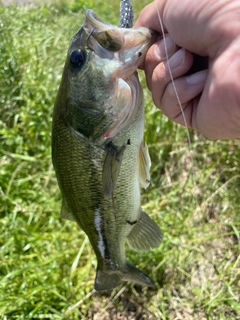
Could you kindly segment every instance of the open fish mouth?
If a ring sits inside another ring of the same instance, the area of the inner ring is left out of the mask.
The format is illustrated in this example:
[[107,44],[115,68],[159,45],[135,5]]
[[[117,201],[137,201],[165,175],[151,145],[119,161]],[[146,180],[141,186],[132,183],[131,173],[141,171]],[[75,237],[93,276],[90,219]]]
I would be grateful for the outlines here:
[[86,45],[94,55],[104,59],[108,59],[112,61],[119,61],[119,66],[118,71],[124,70],[124,72],[117,76],[124,78],[133,73],[142,62],[147,51],[155,39],[155,32],[143,27],[127,29],[128,28],[120,28],[105,22],[100,19],[93,10],[87,10],[85,21],[83,25],[83,29],[86,35]]

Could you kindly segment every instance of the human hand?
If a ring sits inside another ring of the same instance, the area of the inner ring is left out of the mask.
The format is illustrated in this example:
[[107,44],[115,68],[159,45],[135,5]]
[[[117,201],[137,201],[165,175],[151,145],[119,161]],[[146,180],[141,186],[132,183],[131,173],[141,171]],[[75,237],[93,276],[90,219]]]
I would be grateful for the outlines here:
[[[156,0],[144,8],[134,26],[143,26],[153,29],[162,34],[158,13],[161,17],[164,29],[167,34],[166,40],[169,62],[166,61],[166,54],[163,40],[158,40],[148,51],[143,66],[146,76],[148,87],[151,91],[155,105],[167,116],[172,120],[180,124],[185,125],[172,83],[168,66],[170,65],[174,83],[186,117],[187,126],[200,132],[209,139],[231,139],[240,137],[240,6],[240,0],[194,0],[169,0]],[[194,58],[193,53],[208,58],[208,69],[185,76],[192,65]]]

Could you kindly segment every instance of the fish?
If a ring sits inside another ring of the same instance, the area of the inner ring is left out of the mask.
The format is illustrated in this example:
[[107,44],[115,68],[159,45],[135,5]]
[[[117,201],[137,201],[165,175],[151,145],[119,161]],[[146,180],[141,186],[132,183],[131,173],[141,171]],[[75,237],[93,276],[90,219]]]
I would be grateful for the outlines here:
[[150,181],[150,166],[151,162],[147,146],[144,140],[144,120],[143,93],[136,70],[143,61],[145,54],[156,38],[154,32],[144,27],[128,28],[129,20],[121,19],[120,27],[112,25],[101,20],[93,10],[88,9],[83,24],[73,37],[70,43],[60,85],[54,107],[52,125],[52,161],[62,196],[61,217],[76,222],[87,235],[97,258],[97,267],[94,287],[96,291],[105,291],[112,290],[123,282],[128,281],[138,285],[153,287],[155,283],[150,277],[130,263],[126,258],[125,245],[126,241],[132,249],[142,252],[159,246],[162,240],[162,232],[158,226],[141,208],[140,186],[147,188]]

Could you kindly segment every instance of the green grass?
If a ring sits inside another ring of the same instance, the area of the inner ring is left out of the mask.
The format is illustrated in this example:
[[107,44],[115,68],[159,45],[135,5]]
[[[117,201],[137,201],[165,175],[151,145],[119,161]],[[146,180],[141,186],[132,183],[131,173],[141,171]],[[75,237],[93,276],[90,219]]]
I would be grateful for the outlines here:
[[[69,42],[72,36],[82,23],[86,7],[92,8],[107,22],[118,23],[118,1],[110,4],[104,1],[64,1],[36,8],[0,7],[0,201],[0,314],[3,319],[63,319],[65,311],[79,301],[83,300],[77,308],[65,318],[74,319],[133,319],[240,319],[240,174],[240,141],[218,142],[208,141],[196,133],[190,132],[193,147],[190,153],[185,129],[172,123],[153,106],[150,94],[144,89],[146,109],[146,135],[152,159],[151,186],[142,194],[143,209],[160,225],[165,236],[162,245],[157,249],[141,254],[127,248],[127,255],[130,261],[154,278],[158,290],[142,288],[126,284],[109,294],[93,293],[89,298],[94,283],[96,260],[86,235],[73,223],[62,220],[59,216],[61,199],[51,162],[50,152],[51,115]],[[134,4],[136,16],[146,1],[141,5],[135,0]]]

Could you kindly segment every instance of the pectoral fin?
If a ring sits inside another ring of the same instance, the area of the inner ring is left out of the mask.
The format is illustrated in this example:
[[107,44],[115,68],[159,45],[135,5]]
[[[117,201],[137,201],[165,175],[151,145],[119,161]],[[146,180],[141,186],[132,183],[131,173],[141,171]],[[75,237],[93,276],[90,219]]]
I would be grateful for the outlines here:
[[63,198],[61,209],[61,214],[60,212],[61,218],[66,219],[71,221],[75,221],[75,220],[72,214],[68,208],[66,201]]
[[146,143],[142,142],[139,151],[138,159],[139,169],[139,181],[142,187],[146,189],[149,185],[150,181],[150,171],[151,161],[148,150],[148,147]]
[[102,176],[103,188],[104,196],[109,198],[111,196],[117,181],[118,176],[120,171],[123,155],[126,146],[118,147],[114,146],[111,142],[106,146],[107,152],[107,154],[104,163]]
[[134,226],[127,238],[128,243],[133,250],[138,251],[146,251],[152,248],[158,247],[160,245],[163,236],[161,231],[157,224],[143,211],[141,211],[141,216],[137,223]]

